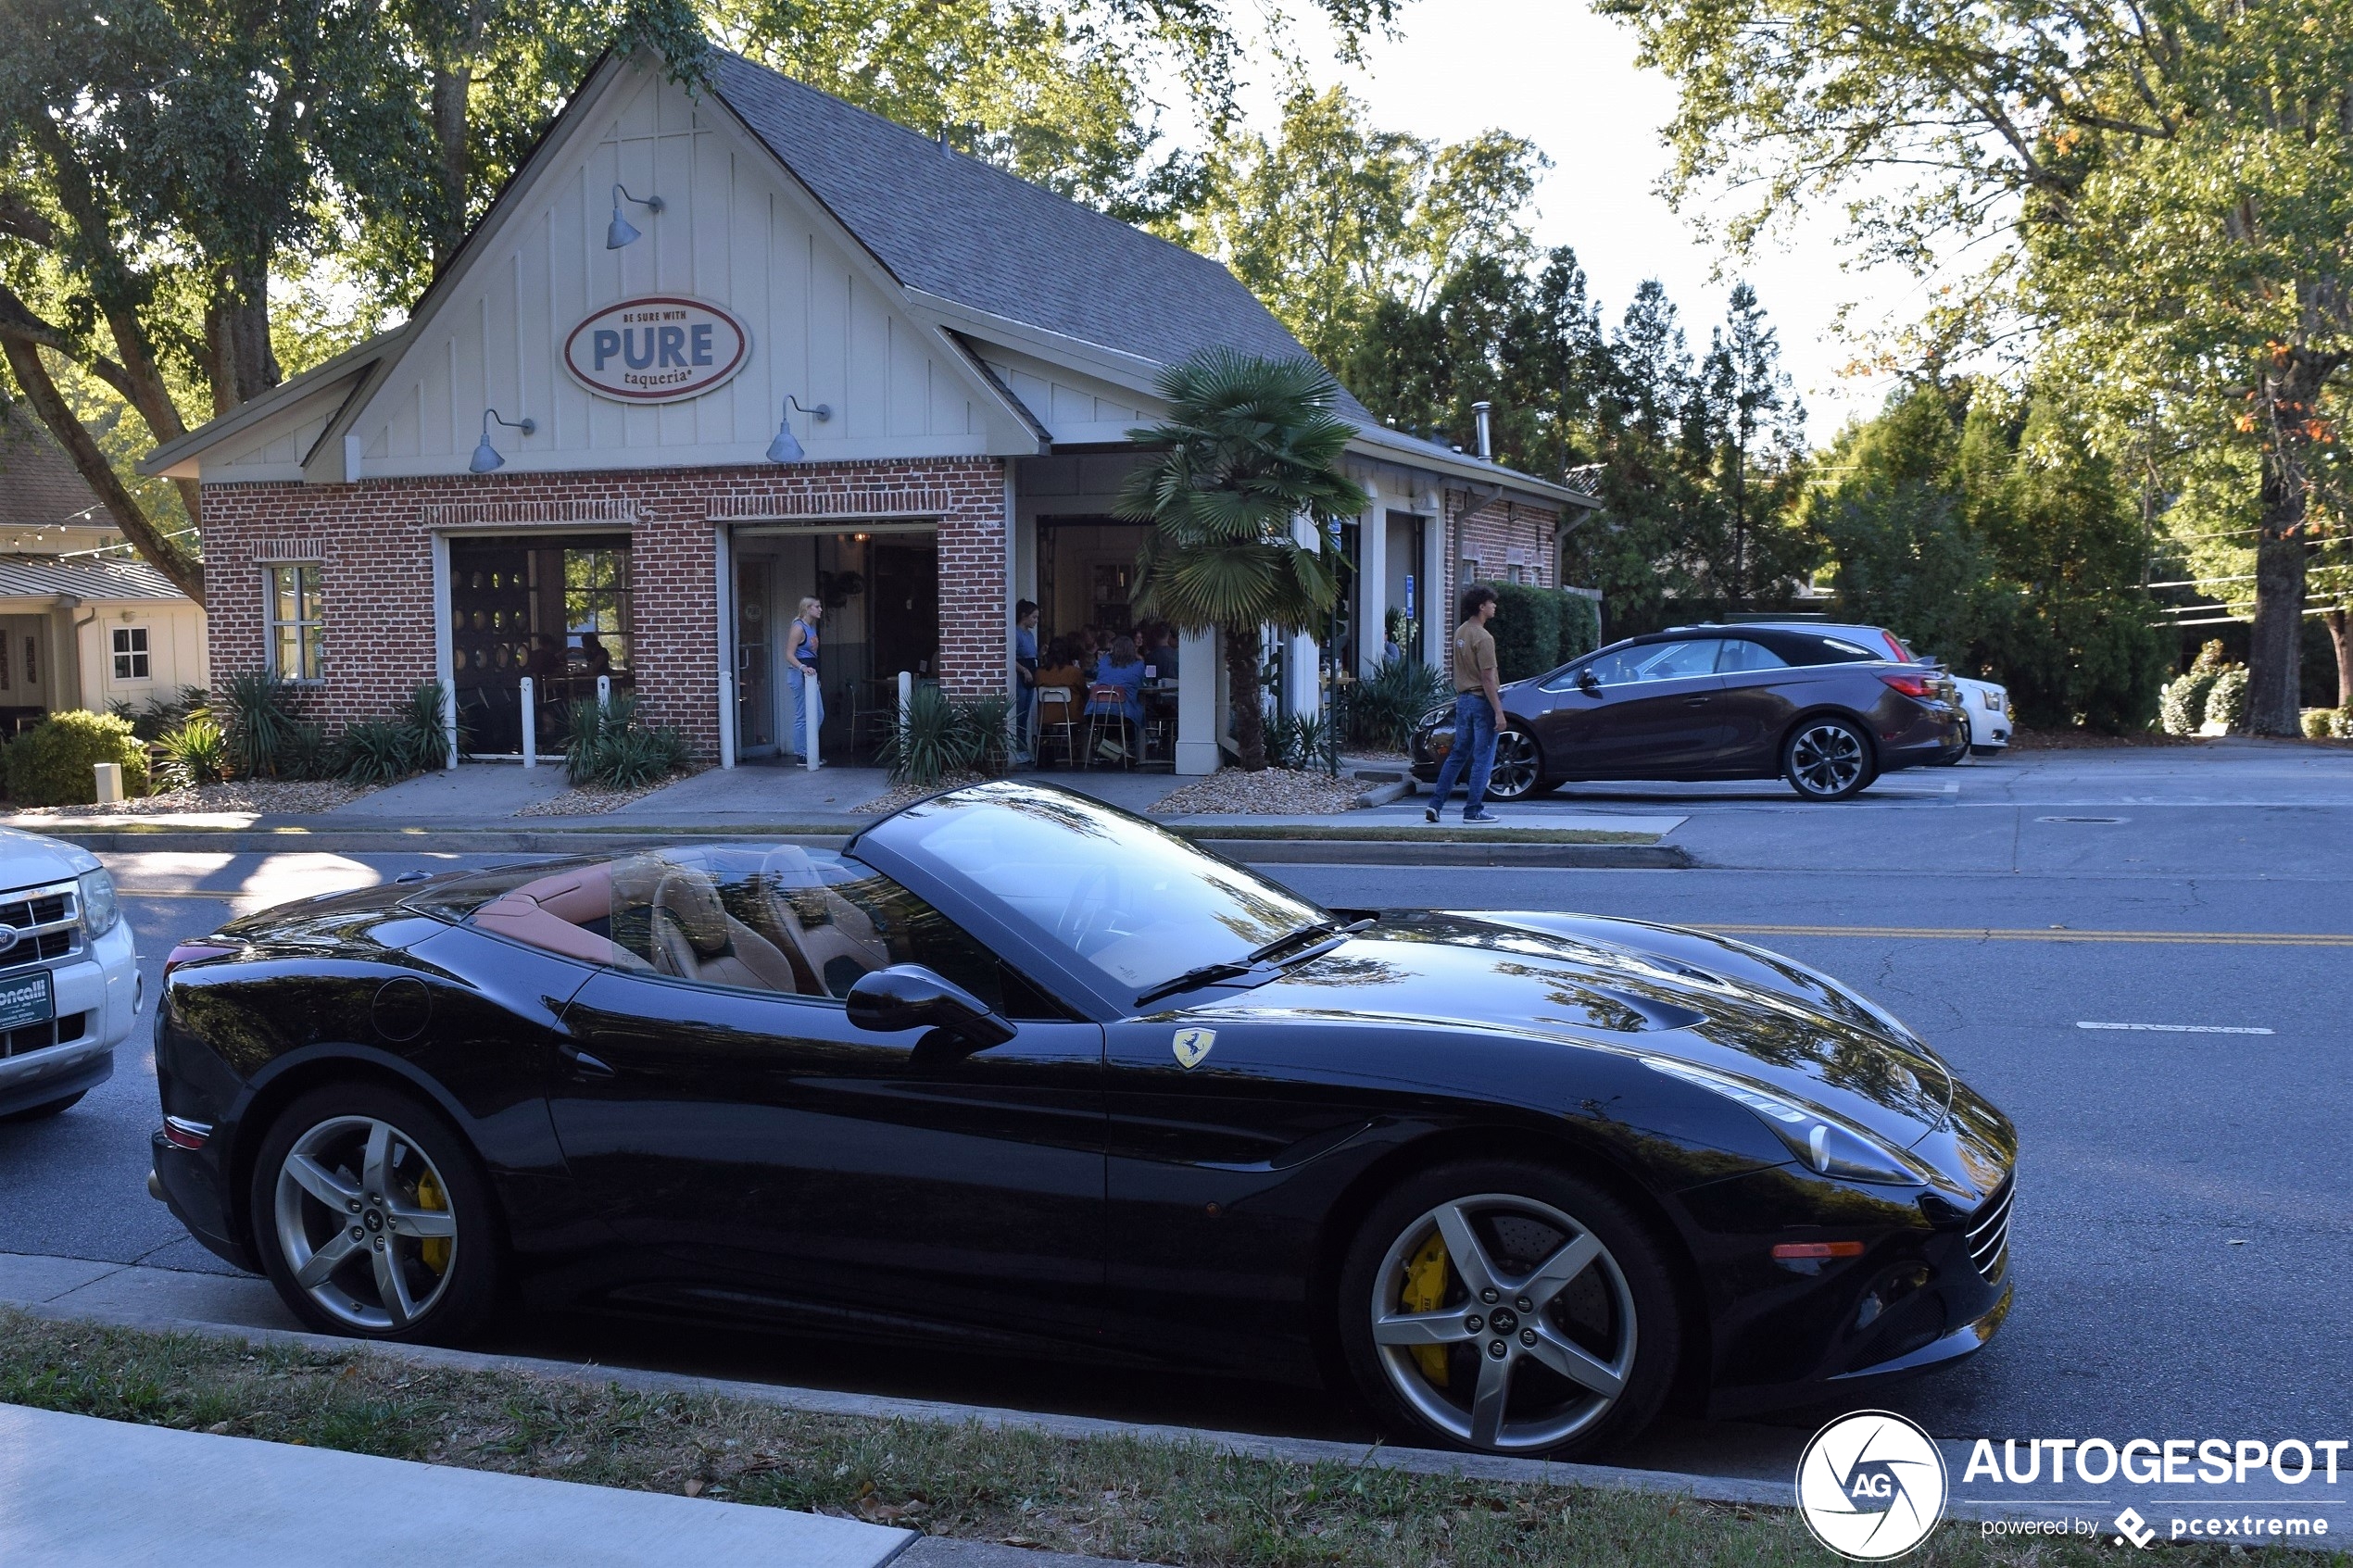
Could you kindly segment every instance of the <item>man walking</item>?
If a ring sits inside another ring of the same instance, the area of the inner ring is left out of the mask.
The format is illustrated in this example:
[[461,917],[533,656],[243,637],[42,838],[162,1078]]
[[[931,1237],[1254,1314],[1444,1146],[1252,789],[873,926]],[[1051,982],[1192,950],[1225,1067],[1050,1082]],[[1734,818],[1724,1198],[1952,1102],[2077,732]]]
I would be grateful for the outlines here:
[[1501,820],[1484,809],[1484,799],[1496,751],[1499,730],[1504,717],[1497,669],[1495,640],[1487,628],[1498,607],[1496,593],[1485,585],[1473,585],[1461,598],[1462,621],[1453,636],[1453,684],[1456,693],[1453,741],[1435,781],[1433,800],[1424,812],[1427,822],[1437,823],[1457,779],[1468,765],[1467,799],[1463,821],[1470,824],[1493,822]]

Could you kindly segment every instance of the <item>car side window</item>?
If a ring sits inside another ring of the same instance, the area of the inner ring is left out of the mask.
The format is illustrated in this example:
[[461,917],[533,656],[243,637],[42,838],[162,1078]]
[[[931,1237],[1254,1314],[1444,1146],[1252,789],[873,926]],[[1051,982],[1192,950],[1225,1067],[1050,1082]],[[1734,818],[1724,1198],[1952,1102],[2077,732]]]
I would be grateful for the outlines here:
[[1787,668],[1789,664],[1780,656],[1762,644],[1746,638],[1726,638],[1721,641],[1717,668],[1718,673],[1731,673]]
[[1715,670],[1718,638],[1698,638],[1636,645],[1600,654],[1587,665],[1604,687],[1713,673]]
[[900,884],[845,856],[786,845],[651,851],[629,855],[524,884],[474,911],[474,923],[484,930],[584,960],[707,985],[840,1002],[862,975],[894,963],[923,963],[1012,1018],[1060,1018],[1067,1015],[945,916]]

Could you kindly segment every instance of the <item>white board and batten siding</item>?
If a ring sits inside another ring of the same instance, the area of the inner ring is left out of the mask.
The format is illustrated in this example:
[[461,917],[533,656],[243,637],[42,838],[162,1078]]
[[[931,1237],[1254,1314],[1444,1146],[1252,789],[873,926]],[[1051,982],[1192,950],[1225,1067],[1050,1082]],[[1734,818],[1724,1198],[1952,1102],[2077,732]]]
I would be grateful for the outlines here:
[[[795,411],[792,426],[812,461],[1035,452],[1036,436],[999,402],[958,348],[897,304],[894,284],[724,111],[645,70],[618,71],[523,191],[512,193],[472,242],[455,276],[348,426],[365,480],[462,473],[483,433],[484,409],[536,423],[534,434],[493,425],[490,438],[511,473],[761,462],[786,396],[833,410],[824,423]],[[679,402],[634,406],[589,394],[564,369],[565,339],[589,315],[627,298],[686,295],[724,307],[749,331],[751,347],[743,370],[716,389]],[[202,461],[207,479],[293,478],[341,397],[308,400]],[[616,181],[635,196],[660,195],[662,211],[623,204],[641,238],[619,250],[605,247]]]

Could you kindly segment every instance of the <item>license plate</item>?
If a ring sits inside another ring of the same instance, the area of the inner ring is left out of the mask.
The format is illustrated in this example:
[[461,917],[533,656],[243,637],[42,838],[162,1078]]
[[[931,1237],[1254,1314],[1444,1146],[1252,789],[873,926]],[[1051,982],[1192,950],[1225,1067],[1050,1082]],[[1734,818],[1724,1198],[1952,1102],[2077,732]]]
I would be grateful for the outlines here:
[[50,1020],[54,1015],[54,998],[51,974],[44,971],[0,981],[0,1031],[8,1031]]

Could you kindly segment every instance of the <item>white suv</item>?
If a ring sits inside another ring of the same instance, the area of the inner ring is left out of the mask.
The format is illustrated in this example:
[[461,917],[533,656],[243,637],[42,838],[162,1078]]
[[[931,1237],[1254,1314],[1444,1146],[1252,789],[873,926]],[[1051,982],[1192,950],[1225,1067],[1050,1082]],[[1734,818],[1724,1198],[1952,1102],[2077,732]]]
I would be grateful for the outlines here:
[[111,878],[93,854],[76,846],[20,831],[0,829],[0,1121],[33,1120],[62,1112],[111,1075],[114,1050],[130,1034],[144,999],[132,937],[120,910]]

